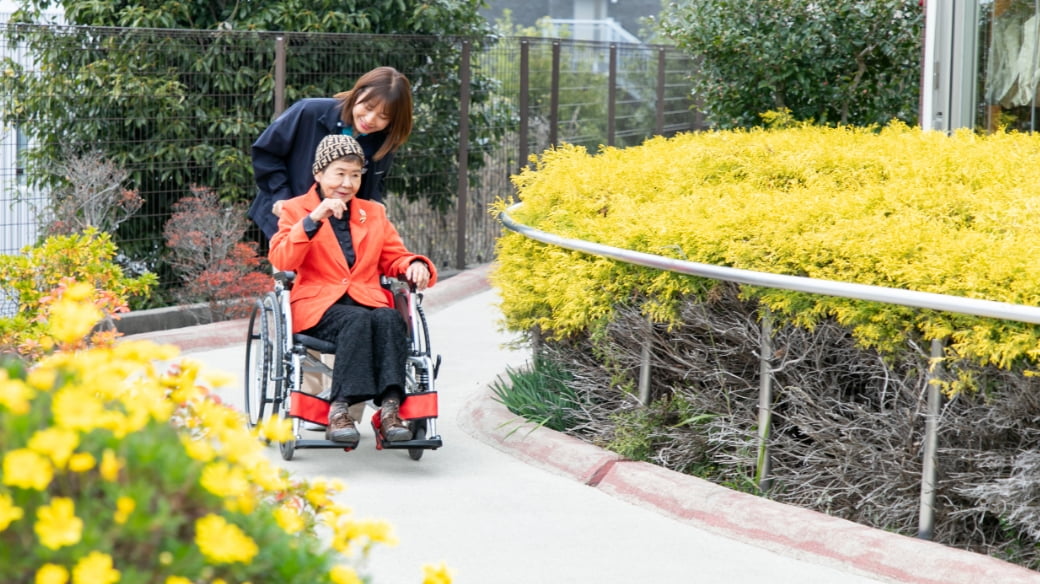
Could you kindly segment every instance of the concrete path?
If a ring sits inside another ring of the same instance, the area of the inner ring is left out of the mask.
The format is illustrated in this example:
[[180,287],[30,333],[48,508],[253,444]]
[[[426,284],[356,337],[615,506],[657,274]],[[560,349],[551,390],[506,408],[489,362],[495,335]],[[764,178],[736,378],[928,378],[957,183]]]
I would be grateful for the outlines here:
[[[411,461],[405,451],[375,451],[370,427],[363,427],[358,450],[301,449],[286,463],[272,446],[270,457],[299,476],[339,478],[349,486],[340,498],[360,516],[385,519],[393,523],[400,545],[375,551],[368,566],[376,584],[421,582],[421,564],[446,562],[457,584],[686,583],[866,584],[874,582],[938,584],[1040,582],[1040,574],[995,559],[881,531],[736,492],[644,463],[631,462],[558,433],[528,426],[491,399],[488,386],[508,368],[522,366],[530,354],[508,346],[515,338],[498,330],[497,296],[486,286],[487,265],[450,277],[428,292],[425,303],[434,351],[444,356],[439,378],[441,450],[426,451],[421,461]],[[187,356],[238,376],[239,382],[222,393],[234,405],[242,404],[241,378],[244,366],[245,324],[239,321],[137,336],[181,345]]]

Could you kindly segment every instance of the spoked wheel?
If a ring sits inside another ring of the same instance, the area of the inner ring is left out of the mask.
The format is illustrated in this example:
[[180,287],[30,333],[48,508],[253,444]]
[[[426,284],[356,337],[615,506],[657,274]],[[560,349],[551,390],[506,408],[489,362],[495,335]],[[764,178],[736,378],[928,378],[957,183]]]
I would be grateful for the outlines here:
[[[411,429],[413,436],[412,440],[425,440],[426,436],[426,420],[409,421],[409,428]],[[423,448],[409,448],[408,452],[411,459],[417,461],[421,459],[425,449]]]
[[250,316],[247,340],[244,382],[244,405],[249,427],[255,427],[263,418],[267,404],[273,402],[280,389],[281,381],[276,369],[282,367],[282,349],[277,339],[278,323],[274,303],[276,299],[272,292],[257,301]]

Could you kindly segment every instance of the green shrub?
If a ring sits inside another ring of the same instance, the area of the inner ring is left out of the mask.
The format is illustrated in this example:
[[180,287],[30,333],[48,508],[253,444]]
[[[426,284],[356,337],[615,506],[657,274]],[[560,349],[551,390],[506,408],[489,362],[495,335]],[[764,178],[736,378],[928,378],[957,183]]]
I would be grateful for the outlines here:
[[534,423],[559,431],[570,429],[574,422],[574,409],[579,403],[577,395],[567,384],[571,376],[558,364],[543,358],[537,358],[528,369],[507,369],[508,382],[498,379],[491,387],[496,399],[514,413]]
[[918,0],[831,0],[823,4],[814,0],[759,0],[755,2],[735,2],[731,0],[698,0],[694,2],[667,3],[658,22],[660,30],[700,63],[697,73],[691,76],[694,95],[699,98],[711,123],[723,128],[756,126],[758,112],[787,107],[800,119],[813,119],[822,124],[883,124],[895,119],[916,124],[919,96],[924,10]]

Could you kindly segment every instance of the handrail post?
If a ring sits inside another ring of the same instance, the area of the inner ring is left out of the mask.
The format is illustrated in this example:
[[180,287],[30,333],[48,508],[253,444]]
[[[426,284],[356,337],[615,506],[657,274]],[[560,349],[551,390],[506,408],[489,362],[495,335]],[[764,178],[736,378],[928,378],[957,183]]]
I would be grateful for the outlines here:
[[938,432],[938,423],[942,394],[939,382],[942,376],[943,341],[934,338],[931,342],[931,354],[926,382],[927,404],[920,502],[918,538],[931,540],[934,532],[936,493]]
[[641,349],[640,366],[638,384],[638,398],[642,406],[649,406],[651,397],[650,394],[650,380],[651,366],[650,361],[653,330],[652,322],[648,320],[649,329],[641,344]]
[[769,448],[773,399],[772,392],[772,356],[774,351],[772,342],[773,328],[773,316],[771,310],[767,307],[763,307],[761,323],[760,354],[760,385],[758,415],[758,437],[759,441],[756,471],[759,488],[762,493],[768,492],[771,486],[771,462]]

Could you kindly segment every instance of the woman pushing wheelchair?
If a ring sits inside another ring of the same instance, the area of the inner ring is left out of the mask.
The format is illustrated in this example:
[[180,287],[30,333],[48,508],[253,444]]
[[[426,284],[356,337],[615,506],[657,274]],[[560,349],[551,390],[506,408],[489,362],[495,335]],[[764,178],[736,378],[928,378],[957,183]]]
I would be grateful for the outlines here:
[[420,291],[436,283],[436,268],[428,258],[408,251],[380,203],[355,198],[364,171],[364,154],[355,138],[337,133],[320,140],[312,169],[315,183],[306,194],[287,200],[282,207],[277,232],[270,241],[269,259],[275,269],[297,272],[290,294],[293,333],[301,333],[333,343],[336,347],[326,439],[354,448],[360,435],[347,410],[351,405],[371,400],[381,409],[379,430],[388,442],[411,440],[411,432],[397,414],[405,395],[405,367],[409,346],[407,326],[399,313],[390,304],[380,282],[380,276],[404,277]]

